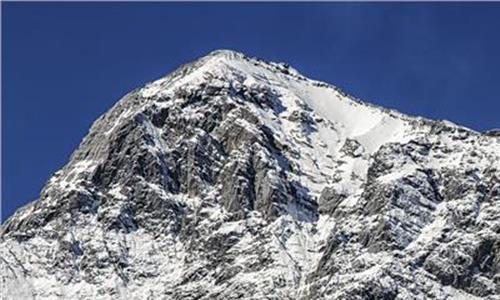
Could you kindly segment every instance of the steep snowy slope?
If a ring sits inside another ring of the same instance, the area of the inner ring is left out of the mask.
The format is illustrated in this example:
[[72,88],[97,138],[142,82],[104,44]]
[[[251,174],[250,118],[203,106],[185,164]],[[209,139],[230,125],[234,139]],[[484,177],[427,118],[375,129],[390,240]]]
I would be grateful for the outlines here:
[[5,299],[423,299],[500,299],[500,136],[494,132],[481,134],[451,123],[415,118],[357,101],[333,86],[306,78],[287,65],[266,62],[231,51],[220,50],[182,67],[171,74],[128,94],[107,113],[97,120],[67,165],[49,180],[38,200],[22,208],[2,226],[0,248],[2,295]]

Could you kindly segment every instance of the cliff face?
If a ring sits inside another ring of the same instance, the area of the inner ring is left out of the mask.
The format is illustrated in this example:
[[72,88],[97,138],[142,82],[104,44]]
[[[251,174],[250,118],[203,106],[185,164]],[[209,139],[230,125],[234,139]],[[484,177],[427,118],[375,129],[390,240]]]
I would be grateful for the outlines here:
[[493,133],[481,134],[448,122],[415,118],[358,101],[332,86],[305,78],[289,66],[249,58],[237,52],[222,50],[213,52],[161,79],[129,93],[95,123],[66,166],[52,176],[36,201],[19,210],[1,226],[0,256],[2,295],[5,299],[392,299],[500,299],[500,136]]

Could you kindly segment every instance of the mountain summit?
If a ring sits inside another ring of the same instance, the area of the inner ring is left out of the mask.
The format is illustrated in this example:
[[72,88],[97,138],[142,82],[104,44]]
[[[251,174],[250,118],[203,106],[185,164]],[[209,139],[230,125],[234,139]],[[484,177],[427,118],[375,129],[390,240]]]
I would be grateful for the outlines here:
[[37,200],[20,209],[2,225],[0,233],[1,299],[476,299],[500,299],[500,135],[491,132],[482,134],[447,122],[412,117],[359,101],[331,85],[308,79],[286,64],[267,62],[227,50],[219,50],[180,68],[167,76],[129,93],[95,122],[67,165],[50,178]]

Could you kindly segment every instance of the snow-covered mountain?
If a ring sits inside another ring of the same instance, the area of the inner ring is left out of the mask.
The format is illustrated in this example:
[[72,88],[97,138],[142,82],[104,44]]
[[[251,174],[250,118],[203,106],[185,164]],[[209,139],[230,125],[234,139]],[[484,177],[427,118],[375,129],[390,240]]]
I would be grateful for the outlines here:
[[66,166],[52,176],[36,201],[20,209],[1,226],[0,269],[2,299],[480,299],[500,299],[500,131],[481,133],[446,122],[413,117],[358,101],[333,86],[306,78],[288,65],[262,61],[233,51],[219,50],[180,68],[167,76],[129,93],[95,123]]

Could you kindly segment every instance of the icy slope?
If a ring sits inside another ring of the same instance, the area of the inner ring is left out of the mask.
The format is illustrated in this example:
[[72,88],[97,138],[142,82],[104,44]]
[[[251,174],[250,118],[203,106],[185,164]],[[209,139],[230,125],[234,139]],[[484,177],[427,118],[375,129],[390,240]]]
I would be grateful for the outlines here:
[[38,200],[21,209],[2,226],[0,247],[2,292],[5,299],[420,299],[499,298],[500,242],[500,182],[500,137],[493,133],[481,134],[453,124],[411,117],[355,100],[333,86],[306,78],[287,65],[266,62],[231,51],[219,50],[184,66],[167,76],[129,93],[95,123],[67,165],[49,180]]

